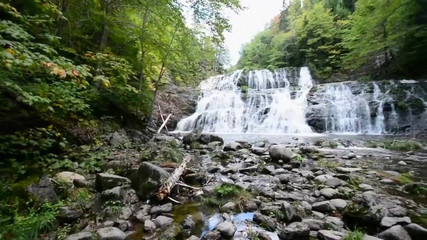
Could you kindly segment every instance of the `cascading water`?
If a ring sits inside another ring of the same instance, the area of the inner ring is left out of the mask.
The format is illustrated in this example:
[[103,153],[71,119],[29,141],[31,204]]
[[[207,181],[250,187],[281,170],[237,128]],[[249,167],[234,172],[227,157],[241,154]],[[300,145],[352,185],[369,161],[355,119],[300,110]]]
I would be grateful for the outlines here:
[[[427,94],[426,85],[412,81],[388,81],[364,83],[355,81],[351,82],[328,83],[314,86],[308,67],[298,68],[279,69],[274,71],[262,70],[246,72],[239,70],[229,75],[216,76],[204,81],[200,85],[202,94],[194,114],[181,120],[177,126],[177,131],[184,132],[198,130],[215,133],[252,133],[275,134],[310,134],[314,132],[322,132],[340,134],[380,134],[402,132],[407,132],[411,125],[422,130],[426,123],[427,111],[425,111]],[[409,105],[404,101],[410,101]]]
[[262,133],[279,134],[312,133],[312,131],[305,121],[305,114],[304,110],[307,106],[307,95],[313,85],[310,73],[307,68],[301,68],[298,73],[281,69],[272,72],[267,70],[253,71],[248,73],[247,77],[242,77],[243,72],[239,71],[227,76],[221,76],[213,77],[201,83],[202,96],[199,102],[195,113],[191,116],[180,121],[177,128],[178,131],[190,131],[198,129],[208,132],[233,133]]

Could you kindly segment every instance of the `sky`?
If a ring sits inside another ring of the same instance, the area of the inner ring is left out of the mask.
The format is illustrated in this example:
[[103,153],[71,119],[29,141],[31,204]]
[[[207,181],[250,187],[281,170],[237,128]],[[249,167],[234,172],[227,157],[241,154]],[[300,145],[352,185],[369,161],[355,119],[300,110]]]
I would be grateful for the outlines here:
[[250,42],[255,35],[265,29],[265,26],[277,15],[281,12],[282,8],[283,0],[240,0],[241,3],[246,9],[238,13],[230,12],[226,13],[232,26],[232,31],[225,34],[225,47],[229,50],[231,65],[235,65],[239,59],[239,52],[244,44]]

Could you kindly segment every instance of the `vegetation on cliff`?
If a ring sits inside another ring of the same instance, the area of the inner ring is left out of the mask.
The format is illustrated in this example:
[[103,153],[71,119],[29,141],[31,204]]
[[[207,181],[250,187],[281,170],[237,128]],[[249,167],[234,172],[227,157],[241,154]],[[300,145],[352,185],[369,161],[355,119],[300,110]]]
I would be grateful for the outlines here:
[[335,73],[342,73],[368,77],[422,77],[426,75],[423,64],[426,60],[427,32],[427,23],[425,19],[425,5],[424,1],[398,0],[387,1],[383,0],[307,0],[303,1],[292,1],[285,8],[280,15],[275,18],[267,29],[257,35],[250,43],[243,47],[237,68],[256,69],[267,68],[272,69],[290,66],[309,66],[312,72],[317,78],[325,80]]

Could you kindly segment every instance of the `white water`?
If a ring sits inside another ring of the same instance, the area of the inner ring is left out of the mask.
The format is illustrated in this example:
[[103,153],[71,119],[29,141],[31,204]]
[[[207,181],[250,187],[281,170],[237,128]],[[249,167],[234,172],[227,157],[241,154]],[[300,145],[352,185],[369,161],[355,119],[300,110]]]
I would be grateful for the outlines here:
[[[376,82],[368,83],[347,82],[343,83],[333,83],[317,85],[313,96],[309,95],[314,84],[308,68],[304,67],[299,69],[280,69],[273,71],[263,70],[244,72],[240,70],[228,75],[216,76],[204,81],[199,85],[202,92],[195,114],[181,120],[177,126],[177,131],[184,132],[199,130],[205,132],[227,134],[239,134],[243,133],[275,135],[292,134],[309,135],[314,133],[312,129],[307,123],[308,120],[311,126],[317,126],[317,132],[320,124],[322,132],[337,134],[387,134],[386,129],[393,132],[399,129],[399,117],[395,110],[395,102],[389,94],[391,88],[386,86],[387,91],[383,92]],[[386,107],[388,112],[384,114]]]
[[288,72],[282,69],[271,72],[267,70],[253,71],[249,72],[246,83],[248,87],[237,87],[243,71],[238,71],[228,76],[219,76],[213,77],[201,83],[202,96],[197,106],[196,112],[191,116],[180,121],[177,127],[177,131],[188,131],[199,129],[205,132],[228,133],[259,133],[282,134],[291,134],[312,133],[311,129],[306,123],[304,110],[307,106],[307,95],[313,85],[311,76],[307,68],[301,68],[299,74],[296,85],[291,86],[291,82],[287,78]]

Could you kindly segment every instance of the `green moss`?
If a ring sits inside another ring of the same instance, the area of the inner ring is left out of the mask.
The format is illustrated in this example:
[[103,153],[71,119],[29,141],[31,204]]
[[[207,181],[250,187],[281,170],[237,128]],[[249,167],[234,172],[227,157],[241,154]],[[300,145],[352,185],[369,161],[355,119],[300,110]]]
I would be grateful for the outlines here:
[[412,151],[419,150],[423,148],[421,144],[419,142],[412,140],[382,140],[380,141],[368,141],[366,144],[367,147],[376,148],[380,147],[383,148],[390,150],[401,151]]
[[399,184],[403,185],[407,184],[412,183],[414,182],[413,177],[408,173],[404,173],[400,174],[397,178],[398,179],[396,179]]
[[249,87],[245,85],[244,85],[239,88],[241,88],[241,92],[246,95],[247,95],[249,91]]
[[324,159],[320,159],[322,160],[317,161],[317,163],[320,167],[324,168],[335,169],[340,166],[342,165],[337,161],[330,160]]
[[243,189],[235,185],[225,183],[220,186],[216,188],[215,188],[214,192],[220,197],[225,198],[235,197],[239,195],[239,194]]
[[396,110],[403,112],[408,112],[409,110],[409,105],[407,103],[403,102],[398,102],[394,105],[396,106]]

